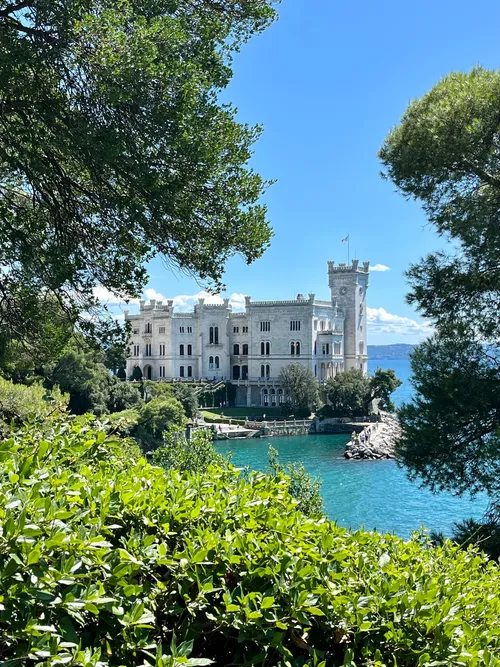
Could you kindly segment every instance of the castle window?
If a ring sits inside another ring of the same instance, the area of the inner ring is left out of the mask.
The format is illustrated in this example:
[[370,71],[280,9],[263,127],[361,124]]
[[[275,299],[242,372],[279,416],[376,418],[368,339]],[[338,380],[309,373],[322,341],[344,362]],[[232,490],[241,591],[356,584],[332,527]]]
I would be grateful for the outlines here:
[[184,356],[184,347],[186,347],[182,344],[181,343],[179,350],[179,352],[180,356]]
[[265,352],[265,343],[263,342],[261,342],[261,355],[264,356]]
[[271,405],[272,407],[276,407],[276,393],[274,388],[272,388],[270,392],[271,400]]
[[243,326],[242,329],[242,333],[248,333],[248,326]]
[[151,322],[150,324],[149,322],[145,324],[145,328],[144,332],[147,333],[151,333]]
[[266,342],[266,355],[270,355],[270,342]]
[[322,352],[324,356],[327,355],[329,355],[330,352],[329,347],[330,349],[329,343],[323,343],[322,346]]
[[291,321],[290,322],[290,331],[300,331],[300,327],[301,323],[299,320],[293,320]]
[[192,366],[188,366],[187,369],[187,375],[188,377],[192,377]]
[[214,328],[212,325],[209,329],[209,344],[213,344],[214,342]]
[[188,326],[187,329],[187,333],[192,333],[192,326]]
[[151,356],[151,344],[149,343],[145,345],[145,356]]
[[317,353],[317,342],[315,339],[314,346],[314,355],[318,354]]
[[184,366],[180,366],[180,377],[184,378],[185,376],[184,370],[185,370]]
[[165,344],[160,344],[159,347],[159,352],[160,356],[165,356],[166,352],[166,348]]
[[187,346],[187,354],[188,356],[192,356],[192,346],[193,345],[189,344]]
[[182,333],[186,332],[185,331],[185,327],[184,326],[180,326],[179,328],[179,332]]
[[269,378],[270,376],[270,366],[268,363],[266,366],[266,377]]
[[247,380],[248,378],[248,365],[243,365],[242,368],[242,378],[243,380]]
[[215,359],[215,368],[218,369],[219,369],[219,356],[216,356]]
[[269,404],[269,400],[268,391],[267,389],[263,389],[262,394],[262,402],[264,407],[267,407]]
[[233,354],[237,356],[240,352],[240,348],[239,344],[234,344],[233,347]]
[[159,328],[159,334],[164,334],[165,332],[165,328],[166,327],[162,326],[160,327]]
[[216,325],[216,327],[214,327],[214,342],[215,344],[219,344],[219,329]]
[[341,353],[341,343],[339,342],[335,342],[334,345],[334,354],[336,355],[340,355]]
[[234,365],[233,368],[233,380],[239,380],[240,378],[240,374],[241,370],[239,365]]
[[320,330],[323,331],[324,331],[325,324],[324,320],[321,320],[320,323]]
[[269,332],[270,330],[270,321],[261,321],[260,324],[260,331],[263,332]]
[[278,389],[278,402],[281,406],[283,403],[284,398],[283,394],[283,390],[282,389]]
[[314,370],[314,374],[316,378],[317,376],[317,366],[315,363]]
[[139,345],[134,345],[133,348],[133,356],[139,356],[140,350]]
[[290,353],[293,357],[295,354],[295,344],[293,341],[290,345]]
[[165,366],[160,366],[159,369],[159,374],[160,378],[165,378],[166,376],[165,369],[166,371]]
[[248,344],[244,343],[242,347],[242,355],[247,356],[248,354]]
[[265,366],[263,365],[262,364],[260,368],[261,372],[261,378],[264,378],[265,376]]
[[209,358],[209,368],[212,369],[214,368],[214,358],[215,357],[211,356]]
[[300,354],[300,342],[297,342],[296,345],[296,355],[299,356]]
[[134,328],[133,330],[133,334],[137,335],[138,333],[139,335],[139,328]]
[[234,326],[233,328],[233,332],[234,334],[238,334],[239,332],[239,328],[238,326]]
[[359,354],[362,355],[364,354],[364,343],[365,342],[361,341],[359,343]]

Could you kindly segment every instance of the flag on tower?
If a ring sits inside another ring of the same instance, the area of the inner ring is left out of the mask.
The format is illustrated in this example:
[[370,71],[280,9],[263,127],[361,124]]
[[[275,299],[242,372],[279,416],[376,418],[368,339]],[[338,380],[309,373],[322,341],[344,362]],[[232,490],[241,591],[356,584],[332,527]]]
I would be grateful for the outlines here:
[[347,236],[341,240],[342,243],[347,242],[349,240],[349,236]]

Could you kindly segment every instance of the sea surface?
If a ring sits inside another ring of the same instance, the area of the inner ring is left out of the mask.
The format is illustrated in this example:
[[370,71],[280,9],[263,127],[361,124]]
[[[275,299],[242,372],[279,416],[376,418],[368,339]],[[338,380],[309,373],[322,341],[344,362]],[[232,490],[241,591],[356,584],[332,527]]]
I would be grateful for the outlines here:
[[[282,463],[303,462],[309,473],[322,479],[322,493],[328,517],[343,526],[355,529],[363,527],[369,530],[374,529],[407,537],[414,531],[424,527],[430,530],[439,530],[449,535],[455,522],[469,517],[480,518],[486,508],[486,498],[482,496],[472,500],[467,497],[458,498],[446,493],[434,494],[408,479],[404,470],[394,460],[374,461],[356,461],[343,459],[344,446],[349,437],[342,435],[308,435],[291,437],[245,440],[219,444],[218,449],[225,453],[232,451],[232,460],[235,465],[257,470],[266,470],[269,444],[279,451],[279,459]],[[403,384],[392,397],[397,406],[411,398],[412,388],[410,381],[411,368],[408,360],[378,360],[368,364],[371,372],[378,368],[393,368]]]

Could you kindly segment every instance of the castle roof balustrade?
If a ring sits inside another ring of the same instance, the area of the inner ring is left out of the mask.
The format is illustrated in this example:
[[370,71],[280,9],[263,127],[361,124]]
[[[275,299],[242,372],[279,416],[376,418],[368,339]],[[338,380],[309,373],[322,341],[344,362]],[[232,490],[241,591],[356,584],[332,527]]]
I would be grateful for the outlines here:
[[353,259],[351,264],[339,263],[336,267],[334,261],[328,261],[328,273],[338,272],[342,272],[351,273],[355,272],[360,273],[369,273],[369,268],[370,262],[363,262],[360,268],[359,264],[359,260]]
[[306,300],[282,300],[280,301],[266,301],[252,302],[249,304],[253,307],[260,307],[279,306],[284,305],[286,306],[291,305],[308,306],[312,304]]

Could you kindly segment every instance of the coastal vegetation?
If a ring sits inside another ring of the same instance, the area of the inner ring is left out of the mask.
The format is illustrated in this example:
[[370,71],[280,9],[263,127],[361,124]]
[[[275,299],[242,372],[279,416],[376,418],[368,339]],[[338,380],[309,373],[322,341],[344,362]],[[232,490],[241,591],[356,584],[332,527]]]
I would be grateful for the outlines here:
[[281,369],[279,377],[280,385],[286,398],[282,407],[284,415],[288,416],[292,415],[297,418],[309,418],[311,414],[319,407],[320,401],[317,379],[311,369],[307,368],[303,365],[298,363],[293,363]]
[[402,383],[396,376],[394,370],[390,369],[386,370],[378,369],[370,376],[365,375],[361,370],[352,369],[345,372],[339,373],[327,380],[325,390],[329,402],[320,414],[325,417],[329,416],[336,417],[347,417],[366,416],[373,411],[374,401],[377,401],[378,408],[386,411],[393,412],[395,408],[390,396]]
[[196,472],[189,469],[191,457],[176,459],[171,448],[164,468],[148,464],[136,446],[90,417],[48,419],[13,429],[1,446],[0,477],[0,636],[0,658],[5,665],[225,665],[263,664],[281,666],[374,665],[499,665],[500,574],[497,566],[473,550],[461,551],[448,542],[436,549],[420,534],[407,541],[394,536],[360,531],[352,533],[324,519],[309,518],[299,511],[285,476],[238,472],[228,464],[197,459]]
[[[500,73],[478,67],[467,73],[456,72],[447,76],[422,98],[411,103],[400,123],[390,134],[379,153],[387,175],[403,194],[421,202],[429,220],[441,235],[450,241],[449,249],[432,253],[410,268],[408,275],[411,289],[407,300],[434,323],[436,333],[416,349],[412,356],[414,399],[399,411],[404,434],[398,448],[398,455],[413,477],[421,480],[433,490],[447,489],[457,494],[486,492],[492,502],[483,526],[472,521],[462,526],[457,537],[464,542],[479,538],[482,547],[488,550],[487,532],[491,533],[491,544],[498,541],[500,530],[500,238],[498,219],[500,200],[499,108],[500,100]],[[469,526],[469,539],[464,539],[464,526]]]

